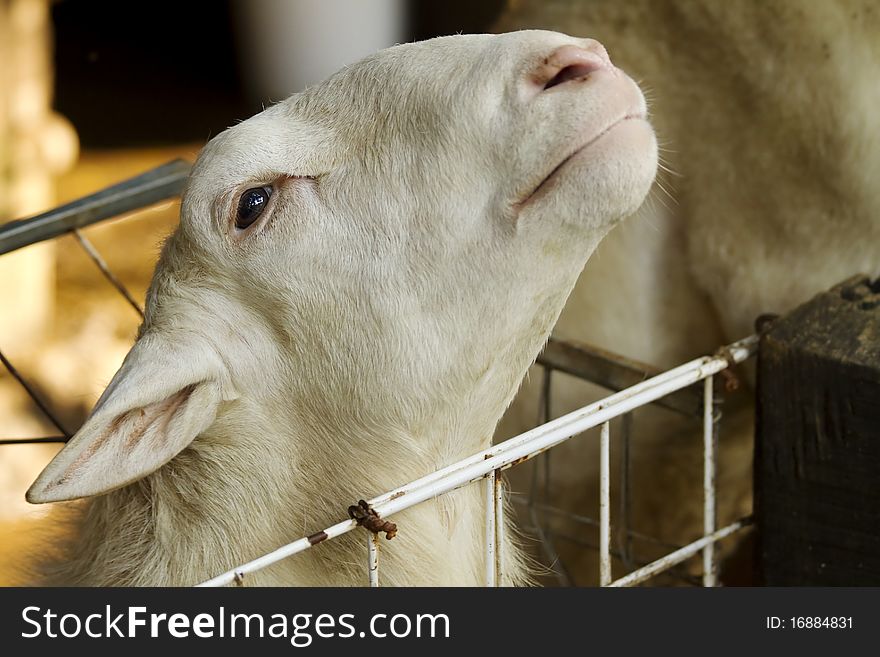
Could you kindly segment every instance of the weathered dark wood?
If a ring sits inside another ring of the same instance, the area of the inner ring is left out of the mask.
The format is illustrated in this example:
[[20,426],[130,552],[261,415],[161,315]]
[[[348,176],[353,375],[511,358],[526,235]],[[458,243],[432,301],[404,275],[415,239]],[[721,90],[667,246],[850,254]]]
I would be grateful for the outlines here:
[[758,394],[755,461],[755,511],[758,534],[758,574],[765,585],[880,585],[880,280],[872,283],[863,275],[849,280],[820,295],[773,324],[761,340],[758,359]]

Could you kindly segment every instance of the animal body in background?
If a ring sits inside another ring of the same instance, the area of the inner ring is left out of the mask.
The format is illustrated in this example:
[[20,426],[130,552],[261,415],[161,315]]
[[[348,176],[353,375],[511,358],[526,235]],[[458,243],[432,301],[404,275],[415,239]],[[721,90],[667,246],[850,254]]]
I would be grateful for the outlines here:
[[[880,112],[880,84],[880,10],[872,0],[791,0],[718,2],[714,0],[519,0],[510,2],[496,27],[505,30],[532,27],[591,33],[607,47],[613,59],[648,89],[663,160],[675,174],[662,173],[654,200],[605,239],[579,279],[555,330],[558,337],[588,342],[661,367],[671,367],[749,334],[758,315],[785,312],[856,273],[880,274]],[[654,413],[636,417],[633,475],[637,482],[631,501],[636,529],[674,543],[691,540],[702,529],[701,442],[669,417]],[[751,510],[751,432],[749,412],[733,414],[728,404],[720,438],[720,522],[727,522]],[[565,505],[580,514],[594,507],[597,484],[595,441],[579,441],[555,451],[554,482]],[[560,414],[590,402],[597,392],[574,380],[559,378],[554,387],[553,412]],[[538,385],[531,385],[515,403],[503,424],[502,434],[515,434],[534,423]]]

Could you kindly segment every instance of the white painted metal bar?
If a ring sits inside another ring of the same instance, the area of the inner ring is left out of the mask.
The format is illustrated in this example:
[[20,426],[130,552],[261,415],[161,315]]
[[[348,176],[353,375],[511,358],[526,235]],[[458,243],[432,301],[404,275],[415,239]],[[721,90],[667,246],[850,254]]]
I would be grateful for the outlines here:
[[[676,375],[670,379],[667,372],[644,383],[659,379],[659,383],[640,388],[638,394],[622,391],[566,416],[572,419],[561,425],[553,422],[499,444],[491,450],[487,450],[483,460],[473,463],[471,458],[462,461],[438,481],[432,481],[413,489],[413,484],[398,490],[385,501],[372,502],[375,509],[383,516],[387,516],[448,491],[455,489],[486,476],[490,470],[504,469],[528,460],[571,437],[683,387],[690,385],[724,369],[729,365],[727,356],[701,358],[675,369]],[[758,342],[757,337],[736,343],[728,348],[728,356],[738,363],[748,357]]]
[[486,508],[485,517],[485,553],[486,587],[497,587],[496,559],[496,527],[495,496],[496,474],[493,470],[486,478],[484,487]]
[[631,512],[632,507],[631,498],[631,472],[632,468],[631,457],[631,446],[633,413],[628,413],[622,416],[622,426],[621,437],[618,441],[620,445],[620,462],[619,505],[619,516],[616,523],[618,528],[617,535],[618,546],[621,560],[625,568],[629,570],[635,567],[632,555],[632,547]]
[[[401,495],[401,491],[410,490],[438,480],[463,467],[482,462],[487,458],[507,448],[512,448],[529,441],[539,434],[568,424],[609,405],[619,403],[631,397],[656,388],[670,382],[676,382],[656,397],[650,398],[649,402],[675,390],[683,388],[724,369],[731,363],[743,362],[756,352],[759,338],[756,334],[733,343],[724,349],[726,356],[701,357],[658,375],[592,404],[555,419],[499,444],[486,449],[458,462],[431,473],[401,488],[394,489],[370,501],[374,505]],[[634,408],[648,402],[633,405]]]
[[610,545],[610,422],[606,421],[601,427],[600,440],[600,538],[599,542],[600,554],[600,586],[607,586],[612,580]]
[[[715,480],[715,452],[713,386],[713,377],[709,376],[704,381],[704,407],[703,422],[704,458],[704,537],[715,533],[716,515]],[[714,552],[714,543],[708,543],[703,551],[703,587],[715,587],[717,582]]]
[[697,554],[707,546],[731,535],[750,525],[752,521],[750,517],[739,520],[675,551],[609,584],[610,587],[627,587],[636,585],[680,563]]
[[[508,468],[531,458],[579,433],[655,400],[671,392],[693,384],[749,357],[757,348],[758,336],[752,336],[726,347],[724,356],[706,357],[699,358],[553,421],[543,425],[371,500],[370,504],[380,516],[386,517],[427,500],[485,477],[491,472]],[[217,586],[234,582],[238,574],[242,576],[309,548],[318,543],[314,536],[333,538],[357,527],[355,520],[344,520],[311,537],[300,539],[203,583],[206,586]]]
[[494,471],[494,514],[495,536],[495,570],[496,586],[503,586],[504,576],[504,505],[503,493],[504,488],[502,475],[500,471]]
[[[204,582],[197,586],[204,587],[213,587],[226,585],[242,579],[248,574],[262,569],[295,554],[302,552],[325,540],[345,534],[358,526],[356,521],[352,519],[347,519],[309,537],[302,538],[280,547],[273,551]],[[326,538],[322,538],[319,542],[315,537],[326,534]]]
[[368,532],[368,561],[369,587],[379,587],[379,545],[380,537],[378,533]]

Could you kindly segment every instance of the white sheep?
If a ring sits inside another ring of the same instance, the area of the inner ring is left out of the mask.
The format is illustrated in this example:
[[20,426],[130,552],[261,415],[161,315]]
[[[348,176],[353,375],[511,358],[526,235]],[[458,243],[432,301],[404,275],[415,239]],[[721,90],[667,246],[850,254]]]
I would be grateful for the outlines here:
[[[638,85],[612,65],[599,42],[530,30],[511,34],[446,37],[382,51],[215,137],[198,158],[182,203],[180,228],[168,239],[154,277],[139,338],[83,427],[48,466],[28,492],[31,503],[93,497],[76,512],[73,538],[58,560],[43,564],[44,582],[89,585],[190,585],[343,518],[349,504],[392,488],[487,447],[499,418],[546,339],[586,259],[613,224],[639,207],[655,176],[656,144]],[[383,546],[383,583],[393,585],[482,584],[484,500],[480,488],[473,486],[400,513],[398,537]],[[355,532],[250,576],[245,583],[264,585],[352,585],[366,582],[363,532]],[[510,543],[509,585],[529,580],[522,558]]]

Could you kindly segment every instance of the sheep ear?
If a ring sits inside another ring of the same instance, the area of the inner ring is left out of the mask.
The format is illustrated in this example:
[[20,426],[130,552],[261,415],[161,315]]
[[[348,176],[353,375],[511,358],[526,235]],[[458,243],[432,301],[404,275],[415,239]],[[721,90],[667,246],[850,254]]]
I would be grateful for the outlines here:
[[83,426],[49,464],[26,493],[27,500],[32,503],[61,501],[105,493],[138,480],[160,468],[191,443],[194,438],[212,423],[222,397],[219,359],[208,350],[192,344],[172,344],[148,333],[136,343]]

